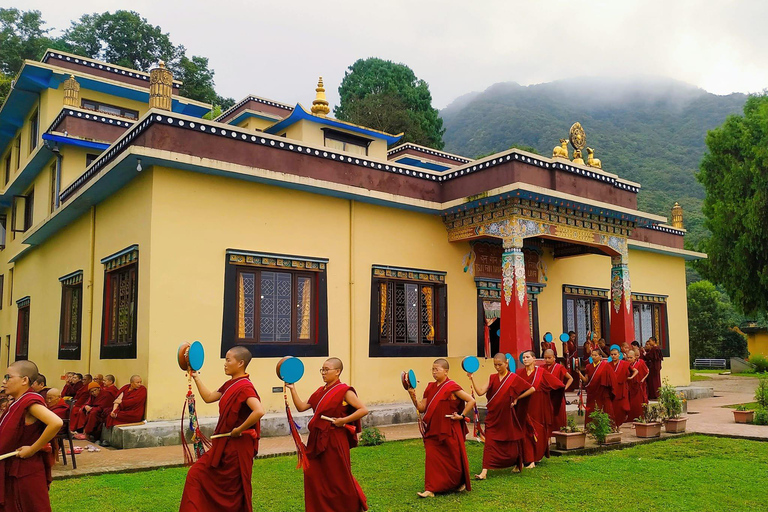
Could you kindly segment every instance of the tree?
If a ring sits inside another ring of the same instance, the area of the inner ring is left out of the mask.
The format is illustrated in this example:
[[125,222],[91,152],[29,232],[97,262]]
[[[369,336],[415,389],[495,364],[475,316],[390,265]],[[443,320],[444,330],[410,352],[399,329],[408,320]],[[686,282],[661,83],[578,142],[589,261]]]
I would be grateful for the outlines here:
[[765,227],[768,220],[768,126],[768,94],[749,96],[746,102],[743,116],[731,115],[723,125],[709,132],[706,137],[707,151],[702,160],[698,178],[707,191],[703,206],[706,228],[710,230],[712,236],[703,243],[709,258],[697,266],[704,276],[722,285],[738,308],[747,314],[768,311],[768,231]]
[[745,358],[749,355],[748,348],[748,343],[746,337],[738,331],[730,330],[723,334],[721,342],[721,357],[727,358],[736,357]]
[[689,285],[687,289],[690,359],[702,358],[743,357],[746,353],[746,339],[731,328],[740,322],[740,318],[725,294],[716,288],[714,284],[706,280],[702,280]]
[[15,8],[0,8],[0,72],[6,75],[15,76],[19,71],[25,59],[39,59],[51,41],[47,36],[50,29],[43,28],[44,22],[40,11],[35,10],[29,11],[21,11]]
[[333,111],[338,119],[393,133],[405,133],[401,142],[412,142],[441,150],[444,146],[442,138],[445,131],[437,110],[432,107],[432,100],[428,85],[425,81],[418,79],[408,66],[377,58],[359,59],[349,67],[339,87],[340,103]]

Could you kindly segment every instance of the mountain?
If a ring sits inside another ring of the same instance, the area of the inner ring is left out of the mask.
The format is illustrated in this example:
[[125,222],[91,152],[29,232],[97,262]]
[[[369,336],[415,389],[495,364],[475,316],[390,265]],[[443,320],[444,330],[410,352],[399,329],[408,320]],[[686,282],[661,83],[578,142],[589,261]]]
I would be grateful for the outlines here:
[[676,200],[683,206],[688,246],[693,247],[706,235],[701,210],[704,190],[695,177],[699,163],[706,149],[705,138],[707,131],[721,125],[728,115],[741,113],[747,96],[739,93],[718,96],[686,83],[660,77],[630,77],[619,79],[583,77],[527,86],[511,82],[494,84],[483,92],[463,95],[440,112],[446,131],[444,137],[446,151],[470,157],[477,157],[504,150],[513,145],[534,147],[539,154],[549,156],[561,138],[567,138],[570,126],[577,121],[585,128],[588,144],[602,162],[603,169],[642,185],[638,199],[639,209],[669,217],[671,208]]

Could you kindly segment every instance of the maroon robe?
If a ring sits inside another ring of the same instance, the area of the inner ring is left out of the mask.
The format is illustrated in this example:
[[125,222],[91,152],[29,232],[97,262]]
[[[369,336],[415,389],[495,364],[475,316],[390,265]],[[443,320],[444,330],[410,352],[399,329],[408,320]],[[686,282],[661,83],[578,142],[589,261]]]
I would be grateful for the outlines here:
[[90,394],[87,386],[83,385],[77,391],[74,397],[74,405],[72,409],[70,425],[70,430],[74,431],[80,422],[80,418],[83,406],[87,403],[90,398]]
[[111,428],[116,425],[139,422],[144,419],[147,393],[146,387],[142,386],[134,390],[130,390],[130,384],[127,384],[119,390],[118,394],[123,393],[122,403],[118,407],[115,419],[109,413],[106,422],[106,427]]
[[426,455],[425,470],[425,490],[433,493],[454,491],[465,485],[467,491],[471,490],[471,486],[465,441],[468,431],[466,423],[445,417],[454,413],[462,414],[466,402],[455,397],[454,393],[463,389],[451,379],[446,379],[440,386],[435,382],[429,382],[422,398],[426,399],[427,405],[423,420],[425,426],[424,441]]
[[[48,491],[51,480],[50,470],[52,463],[50,454],[41,450],[27,460],[14,457],[0,461],[0,512],[50,512],[51,508]],[[11,404],[0,419],[0,454],[12,452],[23,446],[30,446],[35,443],[45,429],[45,424],[38,420],[29,425],[25,424],[25,418],[30,406],[36,404],[46,407],[41,395],[29,390]]]
[[102,388],[97,397],[91,397],[86,405],[92,408],[88,411],[82,410],[80,416],[80,422],[75,429],[83,429],[84,434],[96,437],[100,437],[101,429],[112,409],[113,403],[116,398],[118,391],[114,385],[109,387]]
[[614,391],[614,397],[612,401],[612,407],[613,413],[612,418],[617,428],[627,421],[630,409],[628,386],[631,381],[627,379],[631,375],[632,370],[628,362],[624,360],[620,360],[616,362],[611,361],[610,364],[614,371],[616,379],[616,385]]
[[62,390],[61,395],[63,397],[74,397],[77,393],[84,385],[82,381],[78,381],[77,383],[72,384],[70,383],[66,384]]
[[549,457],[550,437],[554,420],[555,409],[563,398],[564,388],[563,383],[541,367],[536,367],[530,375],[526,372],[526,367],[517,369],[517,375],[523,379],[529,387],[533,387],[537,390],[531,395],[519,401],[515,408],[519,423],[524,426],[526,433],[523,439],[524,460],[526,464],[540,462],[544,456]]
[[630,381],[628,387],[630,407],[629,414],[629,419],[632,421],[643,416],[643,404],[648,402],[647,393],[647,387],[646,383],[641,381],[649,374],[647,366],[643,360],[639,359],[631,366],[639,371],[636,377]]
[[662,384],[661,379],[661,371],[663,356],[661,349],[658,347],[653,347],[646,350],[644,358],[649,371],[649,377],[646,379],[648,399],[653,400],[658,398],[658,391]]
[[351,472],[350,449],[357,446],[357,433],[362,429],[359,420],[340,428],[320,417],[340,418],[347,416],[355,411],[343,400],[348,390],[355,393],[354,388],[339,381],[327,389],[322,385],[307,400],[315,413],[308,424],[309,435],[307,446],[308,467],[304,471],[304,486],[305,508],[306,512],[358,512],[368,510],[366,496]]
[[565,352],[565,361],[567,369],[575,379],[578,378],[578,373],[573,369],[573,359],[578,358],[578,348],[575,342],[569,340],[565,344],[564,348]]
[[[561,428],[567,424],[567,418],[565,398],[565,393],[563,392],[562,396],[558,403],[555,406],[553,417],[552,428],[552,432],[559,432]],[[551,366],[543,365],[543,368],[565,385],[567,380],[565,375],[569,374],[564,366],[558,363],[555,363]]]
[[510,371],[502,381],[498,374],[492,374],[489,379],[487,394],[487,413],[485,421],[485,438],[482,467],[486,469],[502,469],[516,466],[522,469],[523,462],[521,441],[524,436],[524,431],[512,409],[511,404],[518,396],[531,388],[528,384]]
[[544,341],[542,342],[541,343],[541,354],[542,358],[544,356],[544,352],[549,349],[553,351],[556,358],[557,356],[557,350],[555,342],[548,342]]
[[592,421],[590,417],[591,413],[597,409],[601,409],[612,418],[613,417],[612,402],[615,393],[616,379],[613,369],[606,361],[602,361],[596,366],[591,363],[586,366],[586,374],[589,380],[586,385],[587,397],[585,407],[585,426]]
[[[212,441],[212,448],[199,458],[190,469],[187,475],[179,510],[183,512],[241,511],[252,512],[252,474],[253,460],[258,451],[258,446],[260,435],[260,422],[236,438],[228,437],[218,438]],[[219,419],[213,434],[228,433],[245,422],[252,411],[246,402],[251,397],[260,399],[248,375],[226,381],[218,390],[222,395],[219,401]]]

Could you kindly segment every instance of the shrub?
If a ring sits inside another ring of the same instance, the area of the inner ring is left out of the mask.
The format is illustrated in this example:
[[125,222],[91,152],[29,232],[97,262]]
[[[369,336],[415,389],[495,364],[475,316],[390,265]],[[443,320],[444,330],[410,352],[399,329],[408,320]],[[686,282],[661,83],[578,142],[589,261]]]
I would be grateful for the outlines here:
[[564,433],[573,433],[582,432],[582,428],[579,428],[574,417],[572,416],[567,416],[566,426],[561,427],[560,431]]
[[665,378],[662,386],[659,391],[659,402],[662,408],[661,415],[664,419],[675,419],[680,417],[683,409],[683,404],[685,401],[683,393],[677,391],[676,388],[670,385],[668,379]]
[[747,411],[749,410],[746,405],[742,404],[740,404],[734,409],[737,411],[744,412],[742,411]]
[[757,354],[749,357],[749,363],[752,364],[756,372],[761,373],[768,373],[768,358],[762,355]]
[[380,430],[375,427],[368,427],[363,429],[360,435],[359,444],[361,446],[376,446],[384,443],[386,439],[384,434],[382,434]]
[[639,418],[635,419],[640,423],[655,423],[661,421],[663,417],[664,413],[664,409],[661,403],[643,403],[643,415]]
[[768,375],[764,375],[759,378],[758,386],[756,388],[754,397],[760,408],[764,410],[768,408]]
[[601,409],[597,409],[590,414],[591,422],[586,427],[588,434],[595,439],[598,444],[604,444],[607,435],[614,431],[614,427],[610,416]]
[[760,425],[768,425],[768,410],[763,408],[756,410],[753,419],[753,424]]

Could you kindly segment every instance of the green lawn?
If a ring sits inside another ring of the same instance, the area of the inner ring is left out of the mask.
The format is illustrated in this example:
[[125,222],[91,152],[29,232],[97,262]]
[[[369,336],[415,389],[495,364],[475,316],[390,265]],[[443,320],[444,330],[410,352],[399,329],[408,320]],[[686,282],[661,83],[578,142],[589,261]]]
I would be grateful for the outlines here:
[[755,410],[759,407],[757,402],[751,402],[749,403],[737,404],[733,404],[722,406],[724,408],[729,408],[734,409],[738,407],[740,405],[744,405],[749,410]]
[[699,375],[695,374],[699,372],[698,370],[690,370],[690,378],[691,382],[703,381],[707,381],[712,380],[712,378],[707,376]]
[[[692,369],[691,372],[692,377],[694,373],[707,374],[721,374],[730,370],[708,369]],[[732,376],[758,378],[762,375],[760,373],[752,372],[734,372],[727,375]]]
[[[765,510],[765,472],[756,469],[768,465],[768,443],[702,436],[688,436],[596,455],[553,457],[535,469],[515,476],[506,471],[491,472],[487,481],[473,483],[473,492],[445,495],[425,500],[416,497],[416,492],[423,489],[423,444],[418,440],[386,443],[378,447],[358,448],[352,451],[353,471],[367,494],[371,511],[471,511],[492,510],[555,511],[588,510],[592,512],[647,511],[696,511]],[[54,511],[91,510],[102,512],[145,511],[177,511],[186,469],[171,469],[53,481],[51,495]],[[303,509],[302,473],[295,469],[295,457],[257,459],[254,465],[254,509],[261,511],[295,512]],[[470,464],[474,471],[478,471],[483,447],[477,442],[467,442]]]

